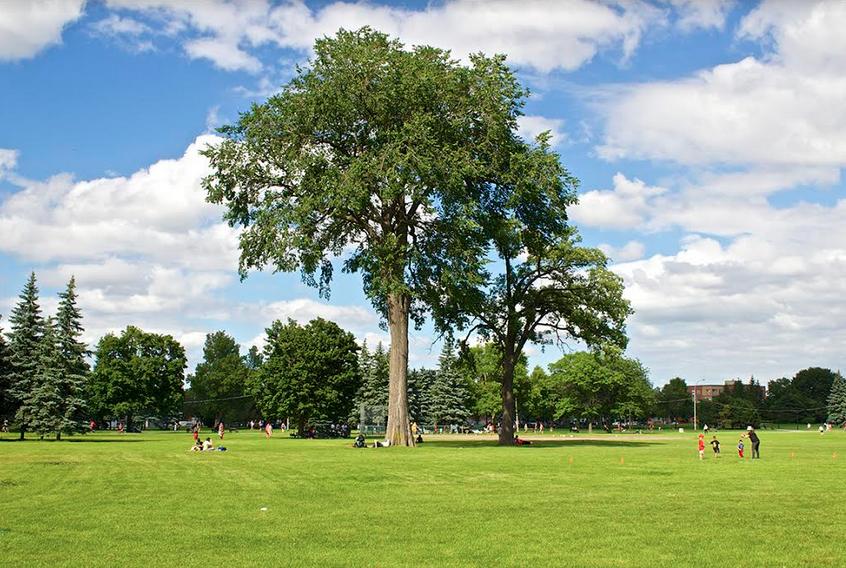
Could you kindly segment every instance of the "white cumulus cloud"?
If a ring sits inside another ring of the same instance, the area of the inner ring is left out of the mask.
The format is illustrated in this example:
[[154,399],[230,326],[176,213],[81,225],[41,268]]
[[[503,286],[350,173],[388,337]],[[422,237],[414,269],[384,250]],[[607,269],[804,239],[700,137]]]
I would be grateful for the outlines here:
[[223,69],[255,72],[264,67],[253,51],[259,46],[272,45],[308,53],[317,37],[335,34],[339,28],[354,29],[367,25],[401,38],[409,45],[433,45],[451,50],[460,58],[479,51],[490,53],[507,53],[512,63],[546,72],[556,69],[573,70],[591,60],[599,51],[617,49],[623,60],[633,55],[647,27],[666,23],[667,10],[645,2],[603,2],[592,0],[572,0],[566,3],[457,0],[430,5],[420,10],[361,2],[334,2],[312,9],[300,0],[292,0],[278,4],[261,1],[247,2],[172,0],[107,0],[107,6],[116,10],[140,14],[158,21],[163,31],[184,40],[184,47],[189,57],[208,59]]
[[33,57],[48,46],[61,43],[61,36],[64,28],[82,17],[85,0],[29,0],[19,1],[11,0],[2,2],[0,9],[0,61],[13,61]]

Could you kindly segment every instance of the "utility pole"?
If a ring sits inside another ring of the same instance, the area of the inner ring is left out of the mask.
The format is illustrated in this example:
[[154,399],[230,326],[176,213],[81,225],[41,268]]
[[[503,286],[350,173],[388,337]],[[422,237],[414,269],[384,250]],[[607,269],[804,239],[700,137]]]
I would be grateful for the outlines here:
[[698,430],[697,409],[697,388],[699,388],[695,385],[694,387],[693,396],[694,422],[694,431]]

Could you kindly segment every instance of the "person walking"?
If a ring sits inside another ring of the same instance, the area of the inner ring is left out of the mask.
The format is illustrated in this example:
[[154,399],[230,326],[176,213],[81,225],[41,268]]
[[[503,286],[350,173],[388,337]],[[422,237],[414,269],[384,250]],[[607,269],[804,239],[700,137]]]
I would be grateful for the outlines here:
[[267,439],[271,438],[272,434],[272,425],[270,421],[268,419],[265,424],[265,435]]
[[699,457],[700,461],[703,459],[704,455],[705,444],[704,439],[704,435],[705,434],[701,433],[698,436],[698,445]]
[[720,451],[720,444],[716,436],[713,436],[712,440],[710,443],[712,446],[713,452],[714,450],[715,457],[719,457]]

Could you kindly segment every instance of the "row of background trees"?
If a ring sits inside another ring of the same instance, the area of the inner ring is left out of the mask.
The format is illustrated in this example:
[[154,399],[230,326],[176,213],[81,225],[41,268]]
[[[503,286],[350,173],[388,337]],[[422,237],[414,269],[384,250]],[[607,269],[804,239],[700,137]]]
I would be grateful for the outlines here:
[[[819,423],[826,421],[836,424],[846,423],[846,383],[840,372],[818,367],[811,367],[799,371],[791,378],[784,377],[770,382],[765,390],[753,376],[745,383],[737,379],[715,397],[700,399],[697,404],[698,419],[700,423],[728,428],[749,425],[758,426],[763,423]],[[667,421],[692,422],[694,413],[692,397],[684,380],[677,376],[657,391],[655,415],[663,417]]]
[[[77,306],[74,278],[60,296],[56,317],[42,318],[34,272],[28,280],[12,313],[8,344],[0,332],[0,415],[13,417],[22,432],[60,435],[87,431],[88,419],[120,418],[130,425],[138,418],[154,417],[163,421],[195,416],[208,425],[259,418],[291,420],[300,432],[316,421],[385,425],[388,411],[390,354],[380,342],[372,352],[366,342],[359,348],[353,336],[332,322],[316,319],[303,326],[294,321],[271,323],[262,351],[253,346],[243,355],[235,339],[221,330],[207,335],[200,364],[186,377],[185,349],[172,336],[147,333],[131,325],[119,334],[105,334],[91,354],[82,340],[81,314]],[[513,371],[516,422],[599,424],[660,418],[666,421],[690,422],[693,411],[687,383],[678,376],[659,389],[652,389],[647,370],[638,360],[626,358],[618,347],[606,343],[597,349],[566,354],[546,370],[536,366],[530,373],[525,354],[516,361]],[[421,425],[459,426],[502,421],[502,347],[492,342],[469,347],[447,335],[435,369],[411,369],[408,375],[409,416]],[[747,383],[738,382],[712,399],[699,401],[700,422],[729,428],[767,422],[846,422],[846,382],[840,374],[814,366],[770,383],[767,397],[754,377]],[[94,371],[88,366],[88,356],[93,355]]]

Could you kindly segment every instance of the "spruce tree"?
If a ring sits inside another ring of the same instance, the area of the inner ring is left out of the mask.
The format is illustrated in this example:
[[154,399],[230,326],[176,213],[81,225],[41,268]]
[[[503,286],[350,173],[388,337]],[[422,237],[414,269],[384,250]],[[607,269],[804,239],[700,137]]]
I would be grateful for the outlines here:
[[846,381],[838,370],[833,381],[830,393],[827,400],[827,409],[829,413],[827,419],[829,423],[838,425],[846,423]]
[[57,439],[61,439],[61,434],[80,432],[86,429],[83,416],[85,409],[85,402],[82,396],[84,377],[69,370],[61,345],[61,339],[55,322],[51,319],[47,321],[39,347],[38,360],[32,388],[28,397],[22,407],[30,418],[29,427],[42,436],[56,433]]
[[419,424],[431,423],[432,396],[432,388],[437,378],[437,372],[429,369],[410,370],[408,377],[408,387],[409,415],[411,419]]
[[80,381],[86,382],[91,368],[85,359],[89,353],[87,345],[79,340],[84,330],[81,324],[82,314],[76,304],[77,298],[75,291],[75,278],[72,277],[65,292],[59,293],[60,301],[56,321],[56,330],[58,342],[66,370],[77,377]]
[[456,368],[455,348],[453,338],[448,336],[445,341],[439,359],[439,368],[431,389],[430,402],[430,417],[434,424],[465,424],[469,417],[468,403],[469,395],[466,383]]
[[35,274],[33,271],[19,298],[19,303],[13,308],[10,320],[9,347],[11,354],[10,360],[11,366],[10,392],[16,411],[15,417],[20,427],[20,438],[23,439],[31,418],[28,412],[29,406],[28,401],[33,389],[40,348],[40,341],[44,331],[44,321],[41,315]]
[[3,333],[3,328],[0,326],[0,421],[5,418],[12,407],[11,404],[12,403],[9,391],[11,384],[11,380],[10,353],[9,348]]

